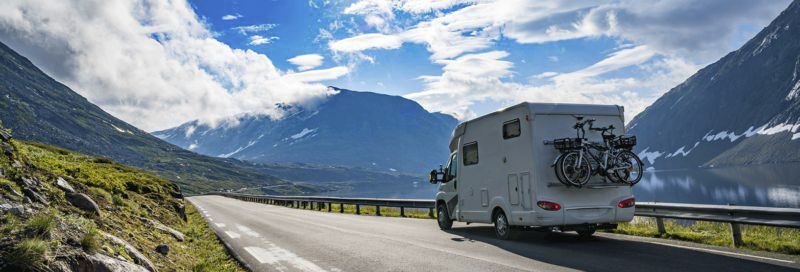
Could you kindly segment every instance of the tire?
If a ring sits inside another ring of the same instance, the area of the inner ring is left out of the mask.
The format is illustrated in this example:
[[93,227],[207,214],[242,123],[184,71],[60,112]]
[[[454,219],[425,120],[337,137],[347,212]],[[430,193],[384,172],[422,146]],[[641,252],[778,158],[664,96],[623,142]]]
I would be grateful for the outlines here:
[[581,230],[577,231],[578,234],[581,239],[587,239],[591,237],[595,232],[595,229],[588,229],[586,230]]
[[641,159],[634,153],[625,149],[615,156],[615,167],[626,167],[625,169],[615,170],[614,173],[623,182],[630,185],[634,185],[640,181],[643,175],[643,165]]
[[440,204],[438,205],[437,206],[437,221],[439,226],[441,230],[449,230],[452,228],[453,220],[450,218],[448,210],[445,204]]
[[588,183],[591,176],[591,167],[589,162],[585,156],[581,157],[579,152],[575,151],[571,151],[563,155],[557,163],[557,167],[560,168],[561,174],[565,181],[573,186],[580,187]]
[[562,174],[561,162],[563,158],[565,153],[561,153],[558,157],[553,167],[555,172],[555,174],[560,183],[561,183],[567,187],[571,187],[573,185],[567,181]]
[[500,239],[505,240],[514,239],[516,230],[510,225],[507,217],[502,210],[495,213],[493,220],[494,222],[496,236]]

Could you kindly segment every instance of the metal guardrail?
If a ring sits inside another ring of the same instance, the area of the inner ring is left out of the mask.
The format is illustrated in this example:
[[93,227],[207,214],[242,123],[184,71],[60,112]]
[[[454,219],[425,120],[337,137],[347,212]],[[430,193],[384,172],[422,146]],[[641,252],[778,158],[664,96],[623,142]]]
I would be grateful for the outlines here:
[[[665,234],[666,230],[663,222],[663,218],[730,223],[733,242],[736,247],[742,245],[741,224],[778,227],[795,228],[800,229],[800,209],[745,206],[692,204],[649,202],[637,202],[635,208],[635,216],[655,218],[659,233]],[[360,214],[360,206],[376,206],[376,215],[380,215],[380,207],[387,207],[400,208],[401,216],[405,216],[405,208],[428,209],[430,218],[434,217],[435,200],[426,199],[392,199],[370,198],[350,198],[315,196],[277,196],[214,192],[206,195],[219,195],[247,201],[269,204],[306,208],[307,204],[312,210],[316,202],[318,210],[322,210],[325,205],[330,212],[332,208],[331,204],[356,205],[356,214]],[[344,212],[344,205],[340,205],[340,212]]]

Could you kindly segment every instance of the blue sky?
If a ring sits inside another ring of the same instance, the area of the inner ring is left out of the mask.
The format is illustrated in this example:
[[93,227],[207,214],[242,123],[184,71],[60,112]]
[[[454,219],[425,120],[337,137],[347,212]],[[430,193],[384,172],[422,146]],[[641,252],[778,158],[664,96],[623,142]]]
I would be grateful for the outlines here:
[[31,59],[40,68],[112,114],[148,131],[168,128],[196,119],[209,123],[240,114],[267,114],[280,119],[275,103],[295,103],[311,107],[330,94],[325,87],[329,85],[355,90],[400,95],[418,102],[430,111],[440,111],[466,119],[523,101],[618,104],[626,107],[628,120],[660,96],[704,66],[741,46],[788,6],[789,0],[654,0],[560,1],[494,0],[244,0],[232,1],[180,0],[172,1],[144,0],[138,1],[112,0],[97,2],[66,0],[54,4],[45,0],[11,0],[0,3],[0,40]]

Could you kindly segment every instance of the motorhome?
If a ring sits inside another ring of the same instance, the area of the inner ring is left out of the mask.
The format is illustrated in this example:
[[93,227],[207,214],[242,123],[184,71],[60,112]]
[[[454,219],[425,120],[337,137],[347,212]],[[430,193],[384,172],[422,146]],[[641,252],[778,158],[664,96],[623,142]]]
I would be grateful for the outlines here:
[[[547,143],[553,139],[576,136],[576,120],[591,118],[596,126],[614,126],[617,134],[624,134],[624,110],[622,106],[609,105],[557,104],[541,103],[522,103],[459,124],[453,131],[449,146],[451,153],[444,167],[432,171],[431,182],[440,184],[435,198],[439,226],[443,229],[450,229],[453,221],[485,223],[494,224],[497,236],[502,239],[512,238],[521,229],[576,231],[582,236],[591,236],[596,229],[615,228],[619,222],[630,222],[634,215],[634,198],[631,185],[613,183],[599,176],[593,176],[587,185],[579,187],[567,186],[558,180],[553,167],[559,151]],[[600,133],[586,133],[585,138],[589,141],[603,142]]]

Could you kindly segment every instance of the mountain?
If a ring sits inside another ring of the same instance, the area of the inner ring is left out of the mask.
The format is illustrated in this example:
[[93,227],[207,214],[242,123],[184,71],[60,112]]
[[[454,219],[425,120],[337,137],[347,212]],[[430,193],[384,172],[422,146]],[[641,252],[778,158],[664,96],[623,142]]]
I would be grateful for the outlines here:
[[430,113],[415,102],[401,97],[329,87],[332,94],[316,107],[284,106],[285,117],[275,119],[265,115],[242,115],[222,122],[213,127],[198,121],[189,122],[175,128],[152,133],[157,137],[184,148],[206,155],[233,158],[263,163],[284,162],[294,162],[355,167],[377,171],[412,173],[416,175],[423,175],[447,157],[449,139],[452,130],[457,124],[457,120],[451,116],[439,113]]
[[740,48],[699,71],[684,82],[669,91],[631,121],[628,126],[628,133],[636,135],[639,141],[636,152],[654,169],[669,169],[794,162],[800,161],[800,81],[800,1],[795,1],[764,29]]
[[11,128],[16,138],[40,142],[96,156],[109,157],[121,163],[149,170],[164,178],[171,180],[181,185],[184,190],[191,193],[215,189],[282,184],[286,182],[274,176],[245,168],[240,161],[199,155],[163,141],[107,113],[67,87],[46,75],[27,59],[0,42],[0,119],[5,127]]

